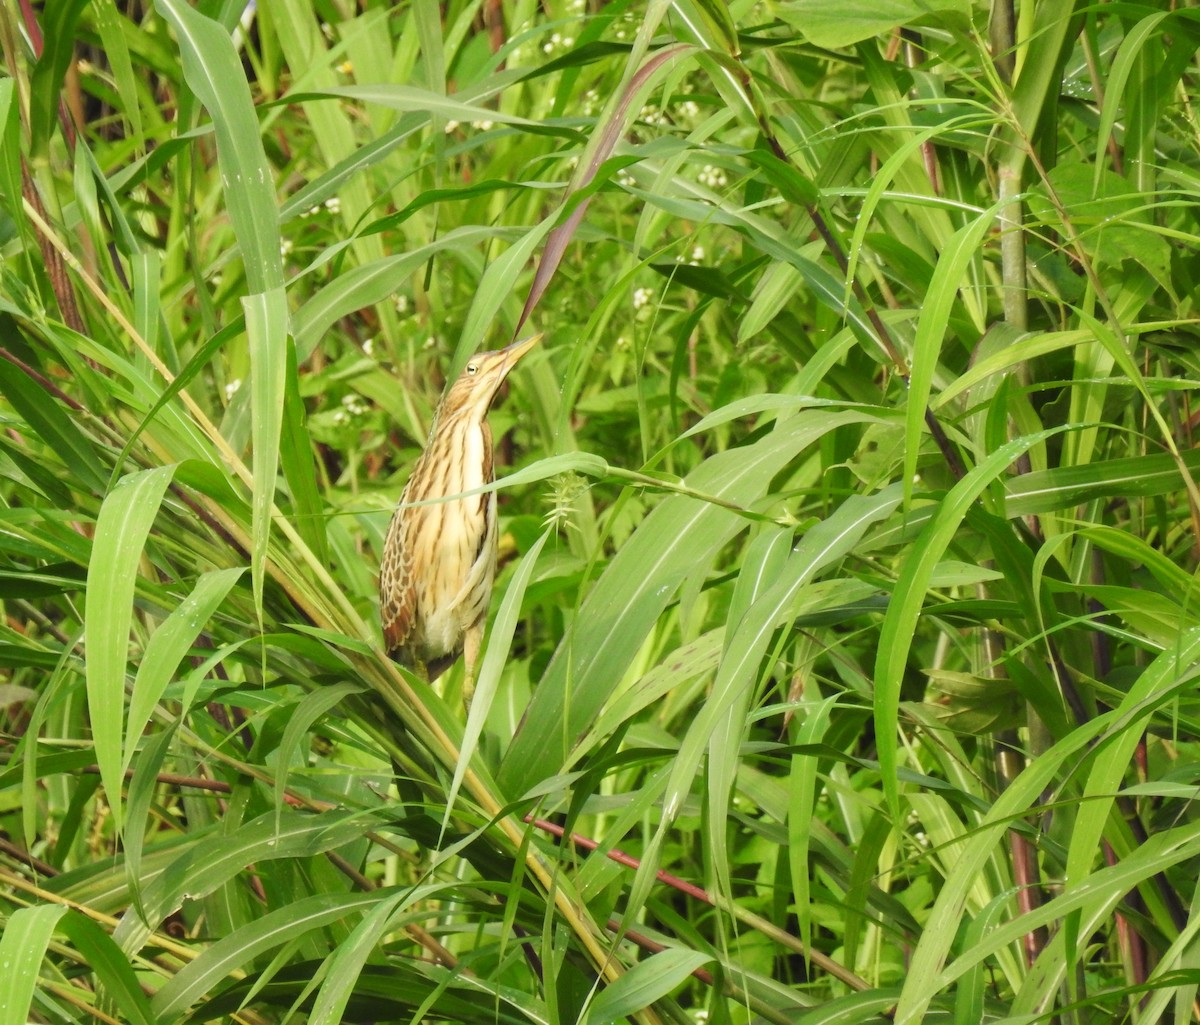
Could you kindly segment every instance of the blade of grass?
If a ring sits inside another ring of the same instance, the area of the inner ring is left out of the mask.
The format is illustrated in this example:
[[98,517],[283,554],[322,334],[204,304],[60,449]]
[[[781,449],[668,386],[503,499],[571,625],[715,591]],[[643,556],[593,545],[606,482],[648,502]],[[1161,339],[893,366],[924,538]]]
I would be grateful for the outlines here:
[[1023,452],[1068,428],[1061,427],[1016,439],[991,454],[958,482],[938,505],[936,512],[906,556],[882,625],[874,670],[876,739],[883,791],[895,823],[901,822],[898,780],[897,731],[901,687],[931,576],[957,531],[968,509],[986,489],[993,479],[1000,476]]
[[30,1018],[34,995],[39,983],[39,970],[54,932],[68,909],[61,905],[44,905],[17,909],[9,916],[0,939],[0,964],[5,968],[5,984],[0,987],[0,1025],[25,1025]]
[[182,0],[155,0],[155,7],[175,30],[187,83],[208,112],[214,124],[225,201],[242,254],[249,292],[268,293],[283,286],[278,210],[273,176],[264,150],[248,84],[230,35],[216,22],[208,18]]
[[256,611],[261,625],[265,568],[278,473],[283,416],[287,389],[286,381],[288,350],[288,307],[284,288],[278,287],[267,292],[245,296],[242,301],[250,350],[252,433],[253,442],[252,539],[251,565]]
[[122,786],[125,761],[123,753],[127,741],[123,728],[129,637],[139,565],[146,541],[176,467],[170,466],[143,471],[126,477],[106,496],[97,521],[84,604],[87,695],[97,761],[117,830],[122,824]]
[[[126,736],[130,739],[140,737],[151,718],[154,708],[173,679],[180,664],[207,624],[244,572],[240,566],[228,569],[212,571],[201,576],[193,590],[153,633],[142,654],[130,696]],[[126,747],[122,763],[122,771],[128,770],[137,749],[131,744]]]

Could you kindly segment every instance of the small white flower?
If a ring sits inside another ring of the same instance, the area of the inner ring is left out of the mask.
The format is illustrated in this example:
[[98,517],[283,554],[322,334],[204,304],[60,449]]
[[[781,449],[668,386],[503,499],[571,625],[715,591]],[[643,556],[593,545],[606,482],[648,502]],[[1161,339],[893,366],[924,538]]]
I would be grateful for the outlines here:
[[472,127],[477,130],[482,131],[486,131],[491,130],[494,126],[494,121],[485,119],[472,122]]
[[689,100],[684,102],[679,106],[682,113],[689,118],[694,119],[698,117],[700,112],[699,105],[693,101]]
[[636,183],[635,178],[624,169],[620,169],[617,174],[617,183],[621,186],[627,188],[633,187]]
[[242,383],[242,379],[235,379],[226,383],[224,390],[226,401],[231,401],[233,397],[241,387]]
[[404,315],[408,312],[409,306],[409,302],[408,297],[404,294],[399,294],[395,300],[395,307],[398,314]]
[[451,119],[446,122],[444,129],[445,134],[449,135],[456,131],[459,127],[459,121]]
[[325,201],[324,205],[327,210],[332,213],[336,213],[340,212],[340,199],[336,196],[331,196]]
[[703,261],[705,257],[705,248],[701,245],[698,244],[693,247],[690,261],[693,265],[697,265]]
[[647,306],[652,302],[654,294],[650,288],[640,287],[634,291],[632,303],[635,310],[641,309]]
[[302,218],[310,217],[320,212],[322,207],[318,204],[311,207],[306,211],[301,214]]
[[655,105],[651,104],[647,104],[641,109],[638,119],[648,124],[657,124],[662,122],[662,116]]
[[712,165],[705,165],[698,176],[699,183],[713,189],[722,188],[727,184],[727,178],[723,170]]
[[281,257],[287,257],[292,252],[293,246],[293,241],[289,238],[282,238],[280,245],[280,253]]
[[436,336],[429,336],[422,347],[428,350],[437,347],[437,340]]
[[365,355],[370,356],[374,353],[374,338],[366,338],[362,344],[362,348]]
[[326,38],[331,41],[334,39],[334,31],[331,25],[323,21],[320,25],[321,31]]
[[342,404],[347,414],[352,417],[361,417],[370,411],[370,407],[360,396],[355,393],[351,393],[343,397]]

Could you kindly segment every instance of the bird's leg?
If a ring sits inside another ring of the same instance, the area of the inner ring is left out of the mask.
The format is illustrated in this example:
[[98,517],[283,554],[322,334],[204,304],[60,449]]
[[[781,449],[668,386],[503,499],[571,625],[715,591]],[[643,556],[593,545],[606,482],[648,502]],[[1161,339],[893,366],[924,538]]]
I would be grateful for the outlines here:
[[482,617],[464,631],[464,649],[463,653],[464,665],[463,700],[465,708],[469,711],[474,692],[476,670],[483,637],[484,619]]

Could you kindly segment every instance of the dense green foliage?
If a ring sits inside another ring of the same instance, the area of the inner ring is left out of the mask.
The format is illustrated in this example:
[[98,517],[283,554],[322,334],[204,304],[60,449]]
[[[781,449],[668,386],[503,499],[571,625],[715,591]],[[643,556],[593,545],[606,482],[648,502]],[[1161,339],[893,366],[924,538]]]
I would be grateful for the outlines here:
[[[1200,766],[1197,426],[1200,128],[1193,8],[967,0],[657,0],[237,1],[7,0],[0,9],[0,153],[0,828],[0,1025],[38,1022],[645,1022],[1193,1021],[1200,982],[1200,822],[1191,806]],[[445,381],[471,354],[539,329],[546,341],[516,370],[492,417],[501,469],[502,560],[481,676],[468,716],[458,667],[432,688],[381,654],[374,582],[384,530]]]

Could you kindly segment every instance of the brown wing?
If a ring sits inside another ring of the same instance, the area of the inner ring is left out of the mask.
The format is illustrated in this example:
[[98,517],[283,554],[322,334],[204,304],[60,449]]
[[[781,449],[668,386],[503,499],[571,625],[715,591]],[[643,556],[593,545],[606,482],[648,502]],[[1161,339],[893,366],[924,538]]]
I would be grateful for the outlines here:
[[386,651],[399,661],[409,661],[406,649],[416,618],[416,594],[407,537],[405,510],[399,507],[394,514],[386,537],[380,571],[380,600],[381,620]]

